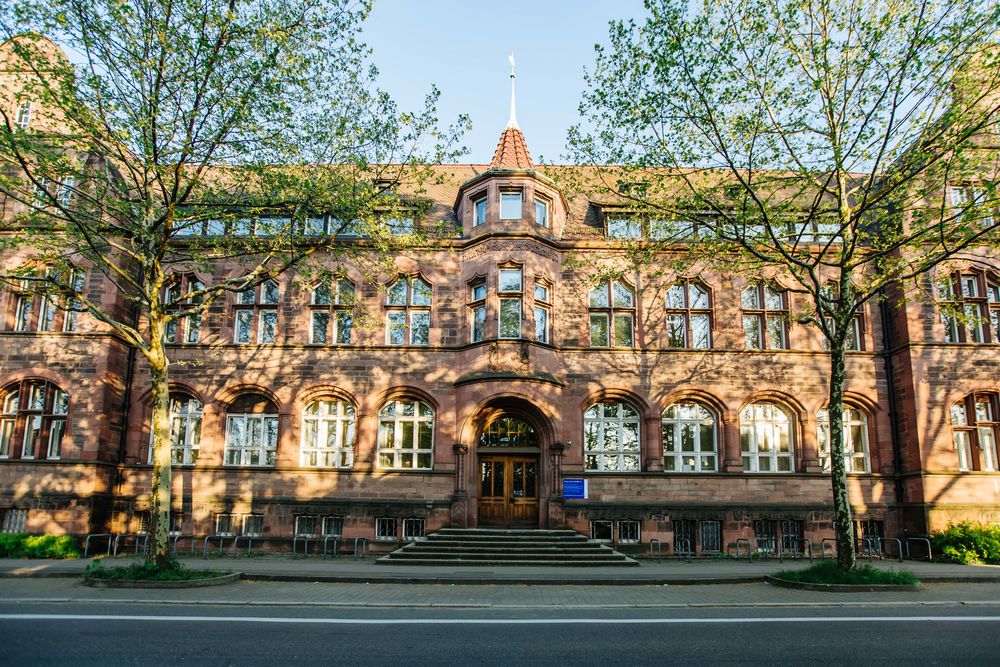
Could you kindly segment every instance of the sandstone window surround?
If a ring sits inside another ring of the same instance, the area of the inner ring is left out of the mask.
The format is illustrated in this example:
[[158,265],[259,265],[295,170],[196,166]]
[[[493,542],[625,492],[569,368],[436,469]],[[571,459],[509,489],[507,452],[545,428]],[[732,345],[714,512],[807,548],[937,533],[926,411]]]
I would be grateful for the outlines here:
[[487,296],[487,288],[485,280],[477,278],[469,287],[469,296],[470,300],[469,309],[469,315],[471,323],[471,342],[475,343],[485,340],[486,336],[486,330],[487,308],[486,300]]
[[[865,414],[857,408],[845,406],[843,412],[843,426],[845,470],[849,473],[865,473],[870,472],[870,464],[868,424]],[[830,421],[828,409],[821,409],[817,414],[817,431],[819,460],[824,472],[829,472],[831,468],[830,441]]]
[[243,396],[232,403],[227,410],[224,465],[250,467],[269,467],[275,464],[278,439],[279,419],[277,407],[266,397],[254,394]]
[[16,128],[22,131],[26,131],[30,127],[32,112],[32,103],[26,100],[20,102],[17,108],[17,112],[15,124]]
[[429,344],[429,337],[432,296],[432,286],[418,276],[405,276],[398,279],[388,287],[386,299],[386,344],[396,346],[408,345],[417,346],[425,346]]
[[[203,412],[203,407],[200,401],[186,394],[178,394],[170,396],[169,409],[171,460],[173,465],[195,465],[199,453]],[[153,437],[152,424],[150,424],[150,443],[148,459],[148,463],[153,464],[153,452],[152,441]]]
[[639,412],[629,404],[623,401],[597,402],[584,412],[584,441],[583,449],[585,470],[590,471],[623,472],[639,472],[641,445]]
[[500,220],[519,220],[523,218],[523,207],[524,193],[523,189],[519,188],[502,187],[500,191]]
[[[11,292],[9,319],[12,331],[23,332],[72,332],[77,330],[79,314],[83,310],[77,299],[51,295],[36,294],[35,287],[42,285],[38,281],[26,279],[19,284],[19,289]],[[72,270],[67,284],[78,293],[82,293],[84,288],[84,273]],[[54,277],[58,280],[57,273]]]
[[997,442],[1000,437],[1000,404],[996,393],[973,393],[952,405],[950,412],[954,447],[957,455],[958,469],[962,471],[982,470],[987,471],[998,471]]
[[769,284],[753,284],[744,289],[741,296],[743,325],[746,350],[779,350],[788,349],[788,324],[789,320],[787,292]]
[[377,447],[378,468],[390,470],[428,470],[432,468],[433,454],[434,412],[428,405],[416,399],[401,399],[391,401],[381,408],[379,412]]
[[603,281],[589,292],[589,326],[591,347],[616,347],[629,348],[634,346],[635,296],[633,289],[625,283],[618,281]]
[[329,399],[321,399],[309,403],[303,411],[300,465],[306,467],[339,468],[350,469],[353,465],[355,440],[356,436],[356,411],[353,405],[343,400]]
[[324,345],[330,343],[337,345],[350,345],[353,326],[353,310],[355,303],[355,285],[347,279],[341,278],[331,281],[323,281],[313,287],[310,298],[310,345]]
[[1000,343],[1000,277],[980,271],[968,271],[949,274],[938,281],[937,289],[938,297],[938,305],[944,330],[944,343]]
[[759,402],[746,405],[740,413],[740,440],[744,473],[794,473],[793,438],[792,430],[793,420],[781,406],[769,402]]
[[678,348],[709,349],[712,345],[712,311],[710,290],[702,283],[685,279],[670,287],[666,293],[666,324],[669,347]]
[[0,459],[7,459],[19,453],[21,459],[29,460],[39,458],[58,460],[62,454],[62,441],[66,433],[69,408],[69,394],[52,383],[40,380],[26,380],[7,386],[0,394]]
[[236,294],[236,302],[234,306],[234,343],[239,344],[272,344],[276,342],[278,321],[278,305],[280,301],[280,291],[277,281],[267,280],[258,286],[249,288]]
[[714,411],[699,403],[689,402],[671,405],[664,410],[661,418],[664,462],[663,467],[665,472],[685,472],[689,473],[716,472],[718,468],[718,419]]
[[[175,277],[173,282],[165,288],[164,301],[166,307],[178,311],[203,302],[201,297],[189,297],[189,293],[200,291],[205,288],[204,284],[192,275],[183,275]],[[202,315],[199,313],[171,321],[167,326],[164,332],[164,342],[170,344],[187,344],[198,343],[200,338]]]
[[521,268],[508,267],[499,269],[498,287],[499,301],[499,313],[498,332],[499,338],[515,339],[522,337],[523,293],[523,275]]
[[550,343],[551,296],[552,287],[546,282],[536,278],[533,291],[534,309],[533,313],[534,317],[535,337],[535,341],[543,343]]

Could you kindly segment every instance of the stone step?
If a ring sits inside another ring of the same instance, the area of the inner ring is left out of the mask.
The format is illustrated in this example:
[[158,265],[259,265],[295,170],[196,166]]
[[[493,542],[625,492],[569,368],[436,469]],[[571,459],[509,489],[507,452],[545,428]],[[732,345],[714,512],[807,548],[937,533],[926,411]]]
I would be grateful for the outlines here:
[[428,539],[418,541],[413,544],[423,544],[437,546],[446,546],[456,548],[464,546],[514,548],[546,547],[572,549],[600,547],[600,543],[592,542],[586,540],[557,542],[541,540],[522,540],[518,541],[484,540],[432,539],[428,536]]
[[398,558],[407,559],[434,558],[446,559],[491,560],[507,558],[522,560],[564,560],[568,561],[585,560],[624,560],[626,556],[612,552],[600,552],[577,554],[545,553],[525,553],[511,554],[505,551],[473,552],[462,551],[442,552],[438,553],[418,551],[406,551],[398,550],[389,555],[394,559]]
[[379,558],[376,562],[380,564],[391,565],[463,566],[513,566],[536,567],[608,567],[639,566],[638,562],[627,558],[623,560],[579,561],[552,560],[534,561],[508,559],[486,560],[454,559],[438,559],[434,558],[418,559],[406,559],[392,558],[391,554]]
[[521,529],[511,528],[442,528],[437,531],[437,534],[450,535],[519,535],[542,536],[543,535],[580,537],[581,535],[575,531],[567,529],[535,529],[525,528]]
[[544,543],[526,543],[508,544],[492,542],[475,543],[430,541],[422,541],[408,544],[401,548],[411,551],[419,550],[431,552],[462,550],[469,551],[500,551],[523,552],[537,551],[573,553],[595,551],[611,551],[599,543],[585,543],[556,545]]

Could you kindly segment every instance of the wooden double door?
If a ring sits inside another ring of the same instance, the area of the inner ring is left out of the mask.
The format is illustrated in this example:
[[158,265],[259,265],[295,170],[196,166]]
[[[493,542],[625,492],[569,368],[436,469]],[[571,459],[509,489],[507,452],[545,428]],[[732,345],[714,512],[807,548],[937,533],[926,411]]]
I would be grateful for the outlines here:
[[479,480],[478,523],[482,526],[530,526],[534,527],[538,525],[538,509],[539,461],[538,456],[508,455],[484,455],[479,457]]

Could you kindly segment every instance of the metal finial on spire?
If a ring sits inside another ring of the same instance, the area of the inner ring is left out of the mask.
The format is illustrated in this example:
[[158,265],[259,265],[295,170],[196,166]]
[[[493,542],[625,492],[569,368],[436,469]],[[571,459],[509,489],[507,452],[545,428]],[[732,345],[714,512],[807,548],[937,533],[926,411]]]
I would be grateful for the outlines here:
[[518,125],[516,114],[515,85],[515,63],[514,54],[512,53],[507,57],[511,67],[511,72],[510,76],[511,80],[511,102],[510,113],[507,125],[508,128],[520,129]]

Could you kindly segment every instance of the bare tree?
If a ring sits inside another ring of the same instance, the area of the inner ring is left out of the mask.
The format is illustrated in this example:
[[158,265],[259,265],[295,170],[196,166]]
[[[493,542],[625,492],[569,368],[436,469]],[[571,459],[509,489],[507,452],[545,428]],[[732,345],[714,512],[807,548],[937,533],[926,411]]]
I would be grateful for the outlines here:
[[779,272],[810,305],[798,318],[819,328],[830,353],[829,411],[831,472],[839,567],[852,568],[856,562],[844,460],[843,398],[846,350],[860,306],[924,277],[935,265],[966,252],[984,253],[997,240],[997,125],[1000,112],[1000,51],[995,42],[1000,23],[997,2],[955,0],[725,0],[696,7],[685,0],[649,0],[646,21],[612,23],[609,48],[599,48],[581,106],[584,126],[570,132],[571,153],[577,162],[624,165],[606,172],[605,185],[655,219],[663,252],[678,254],[681,247],[732,272]]
[[[357,38],[371,3],[348,0],[127,0],[49,0],[17,3],[0,11],[5,69],[10,81],[0,108],[0,190],[12,204],[0,247],[23,258],[21,267],[7,267],[4,277],[68,308],[86,311],[144,356],[151,374],[153,410],[152,545],[147,558],[161,566],[166,562],[171,490],[171,446],[169,416],[169,339],[178,322],[197,317],[224,294],[253,288],[318,255],[338,257],[359,245],[342,243],[345,233],[368,237],[361,245],[368,255],[392,252],[401,239],[387,223],[420,202],[395,193],[400,178],[419,183],[427,174],[421,158],[440,161],[459,134],[454,128],[438,133],[433,90],[420,113],[403,113],[373,83],[378,72],[367,63],[368,50]],[[180,294],[177,273],[209,268],[223,260],[239,264],[235,277],[208,284],[186,282]],[[112,301],[90,298],[75,276],[96,271],[120,297]]]

